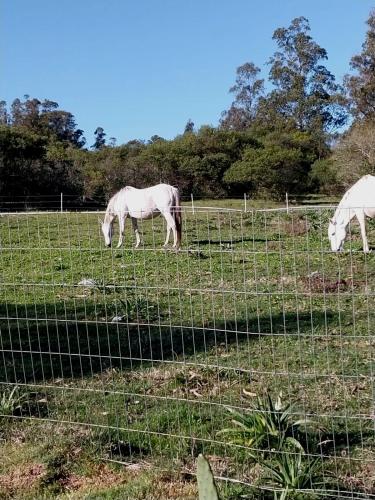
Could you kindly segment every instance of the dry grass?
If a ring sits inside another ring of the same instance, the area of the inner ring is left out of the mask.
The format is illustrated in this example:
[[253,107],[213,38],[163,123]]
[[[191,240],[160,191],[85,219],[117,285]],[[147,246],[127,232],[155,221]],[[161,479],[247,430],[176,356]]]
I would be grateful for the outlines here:
[[[357,465],[353,467],[353,472],[344,474],[339,476],[340,482],[350,490],[361,491],[369,495],[375,495],[375,453],[371,452],[367,449],[367,455],[365,459],[363,451],[358,458],[357,456],[358,461]],[[372,457],[371,461],[369,461],[369,455]]]
[[4,498],[10,497],[34,488],[44,476],[46,472],[46,468],[44,464],[38,463],[32,463],[18,466],[6,473],[0,475],[0,493],[6,497]]

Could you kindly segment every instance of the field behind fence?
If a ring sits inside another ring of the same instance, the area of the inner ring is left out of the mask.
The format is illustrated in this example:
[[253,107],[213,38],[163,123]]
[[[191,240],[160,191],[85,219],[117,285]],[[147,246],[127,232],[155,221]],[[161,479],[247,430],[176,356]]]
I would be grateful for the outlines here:
[[[195,458],[202,452],[208,457],[224,497],[271,498],[300,493],[302,498],[375,498],[374,381],[375,255],[363,253],[358,226],[353,222],[344,253],[332,254],[326,232],[332,208],[248,211],[213,208],[185,207],[183,211],[183,238],[180,252],[162,249],[166,226],[161,218],[139,224],[144,243],[136,250],[130,224],[126,223],[124,248],[104,248],[96,213],[35,213],[3,214],[0,218],[0,408],[1,424],[5,437],[21,429],[26,439],[41,433],[57,437],[62,428],[70,429],[86,452],[104,460],[130,464],[151,464],[161,470],[171,466],[185,475],[195,474]],[[369,222],[369,242],[375,242],[375,225]],[[300,480],[292,485],[288,478],[295,471]],[[282,421],[280,408],[286,411]]]

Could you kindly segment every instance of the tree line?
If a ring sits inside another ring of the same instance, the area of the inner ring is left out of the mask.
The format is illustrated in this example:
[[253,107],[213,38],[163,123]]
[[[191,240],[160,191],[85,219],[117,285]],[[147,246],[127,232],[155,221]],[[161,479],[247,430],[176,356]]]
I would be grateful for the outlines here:
[[375,11],[370,13],[367,23],[368,27],[361,53],[353,56],[350,62],[352,71],[340,84],[326,66],[327,52],[311,37],[309,21],[305,17],[294,18],[289,26],[276,29],[273,34],[277,49],[268,61],[269,72],[266,78],[261,77],[261,72],[254,62],[246,62],[237,68],[234,85],[230,89],[234,101],[222,114],[217,127],[203,126],[196,131],[193,121],[189,120],[181,133],[171,141],[155,135],[147,141],[136,139],[117,146],[114,137],[108,139],[102,127],[96,127],[94,144],[87,145],[83,130],[79,128],[72,113],[60,109],[58,103],[47,99],[41,100],[26,95],[23,100],[16,98],[9,107],[5,101],[0,101],[0,196],[38,196],[63,192],[84,198],[107,199],[115,191],[127,184],[139,187],[164,182],[179,186],[183,195],[218,197],[243,194],[281,198],[286,192],[297,194],[316,192],[336,193],[366,173],[375,173]]

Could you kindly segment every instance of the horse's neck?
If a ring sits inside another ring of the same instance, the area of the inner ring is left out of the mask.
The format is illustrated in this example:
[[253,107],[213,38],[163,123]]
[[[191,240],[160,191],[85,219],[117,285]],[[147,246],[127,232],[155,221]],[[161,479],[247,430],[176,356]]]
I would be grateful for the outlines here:
[[350,202],[349,204],[346,196],[345,198],[341,200],[340,204],[338,206],[334,215],[334,220],[335,220],[337,224],[342,225],[346,227],[354,216],[355,216],[355,213],[352,207],[350,207]]
[[112,223],[113,219],[115,218],[114,205],[114,199],[112,198],[109,203],[106,210],[104,218],[104,223]]

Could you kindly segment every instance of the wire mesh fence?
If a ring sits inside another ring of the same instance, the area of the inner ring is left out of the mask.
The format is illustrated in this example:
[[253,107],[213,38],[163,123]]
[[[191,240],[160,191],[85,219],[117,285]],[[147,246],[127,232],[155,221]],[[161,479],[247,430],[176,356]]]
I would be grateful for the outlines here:
[[[166,230],[162,218],[141,222],[142,246],[134,250],[130,226],[127,230],[124,247],[105,249],[96,213],[3,214],[0,219],[0,379],[1,383],[0,414],[8,425],[38,425],[39,432],[51,432],[54,424],[80,430],[102,458],[123,463],[148,461],[160,466],[170,463],[184,473],[195,473],[195,457],[202,452],[208,456],[216,477],[244,487],[249,498],[272,498],[276,495],[301,493],[302,498],[375,498],[374,389],[374,255],[363,253],[359,229],[352,223],[344,253],[331,253],[326,229],[333,210],[327,208],[281,211],[206,209],[183,209],[183,237],[180,252],[162,249]],[[369,241],[375,241],[374,225],[369,224]]]
[[0,212],[6,212],[10,213],[28,211],[66,211],[99,210],[105,207],[105,198],[92,198],[75,194],[65,193],[58,193],[56,194],[32,195],[20,195],[16,196],[12,195],[0,195]]
[[[28,211],[95,211],[105,209],[108,199],[103,196],[97,197],[91,197],[75,194],[61,192],[56,194],[30,195],[0,195],[0,213],[8,212],[8,213]],[[212,205],[218,209],[224,205],[244,211],[254,208],[252,197],[245,193],[225,199],[208,200],[203,197],[196,194],[190,193],[190,195],[181,196],[181,199],[186,207],[190,207],[194,213],[195,206],[200,207]],[[337,203],[339,200],[336,196],[320,195],[316,194],[308,195],[296,195],[285,193],[285,199],[274,203],[282,207],[295,206],[326,206]]]

